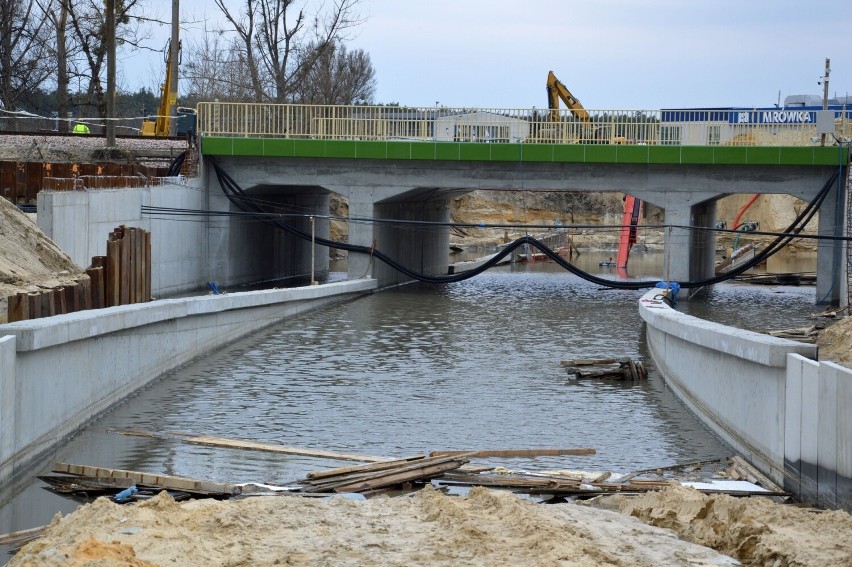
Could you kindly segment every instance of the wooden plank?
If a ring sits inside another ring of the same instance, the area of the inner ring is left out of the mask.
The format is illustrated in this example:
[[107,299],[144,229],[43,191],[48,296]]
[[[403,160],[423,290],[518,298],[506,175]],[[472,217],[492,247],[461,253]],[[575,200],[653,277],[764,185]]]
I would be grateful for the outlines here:
[[166,489],[234,495],[241,494],[241,488],[233,484],[213,482],[189,478],[133,471],[63,463],[54,463],[53,472],[62,473],[78,476],[100,478],[127,478],[135,483],[155,486]]
[[125,435],[172,439],[177,439],[184,443],[233,449],[248,450],[325,458],[340,460],[367,462],[384,462],[394,460],[389,458],[365,455],[344,453],[307,448],[291,447],[277,444],[233,439],[211,436],[200,436],[184,434],[173,434],[165,435],[151,432],[132,430],[124,430],[116,432]]
[[596,454],[596,450],[592,448],[579,448],[565,449],[543,448],[541,449],[516,449],[494,450],[456,451],[434,451],[430,453],[430,457],[450,456],[459,455],[469,455],[473,457],[485,458],[489,457],[504,458],[532,457],[543,456],[580,455],[592,455]]
[[145,230],[145,243],[144,250],[145,254],[144,265],[144,293],[142,301],[146,302],[151,301],[152,293],[152,250],[151,246],[152,238],[151,232]]
[[66,314],[68,312],[66,303],[65,288],[63,287],[58,287],[53,289],[53,294],[55,309],[55,313],[58,315]]
[[611,477],[612,473],[610,472],[605,472],[593,480],[592,483],[600,483],[605,481]]
[[130,299],[129,278],[132,265],[131,260],[131,254],[130,243],[123,226],[120,227],[122,236],[119,241],[120,253],[120,269],[119,273],[120,285],[120,305],[125,305],[129,303]]
[[115,306],[120,305],[120,243],[111,237],[107,242],[106,283],[106,294],[107,306]]
[[127,246],[130,252],[130,257],[129,272],[127,277],[127,281],[129,294],[128,299],[128,303],[132,304],[137,302],[138,289],[137,288],[137,276],[139,268],[138,243],[137,232],[135,227],[127,227],[125,237],[128,241]]
[[31,292],[27,294],[28,309],[29,315],[30,313],[29,319],[37,319],[42,317],[41,312],[41,298],[39,292]]
[[464,484],[474,486],[485,486],[511,488],[566,488],[578,487],[582,482],[578,479],[551,479],[536,477],[493,476],[477,475],[473,475],[461,473],[451,473],[446,475],[439,482],[444,482],[456,484]]
[[758,484],[771,491],[777,493],[781,493],[785,492],[782,488],[738,455],[731,459],[734,465],[754,478],[756,482],[752,483]]
[[91,263],[90,267],[95,268],[105,268],[107,264],[107,256],[92,256]]
[[424,459],[425,455],[421,455],[390,461],[381,462],[364,465],[359,465],[335,468],[321,471],[307,473],[307,479],[317,480],[332,477],[340,476],[352,473],[372,472],[376,471],[385,470],[409,463],[413,461]]
[[94,268],[87,268],[86,272],[90,279],[91,284],[90,288],[91,302],[92,309],[97,309],[105,307],[104,292],[104,269],[100,267]]
[[16,547],[18,545],[23,542],[27,542],[36,539],[42,535],[48,526],[46,525],[37,527],[8,533],[0,535],[0,545],[4,545]]
[[237,440],[208,436],[193,436],[181,438],[184,443],[192,444],[237,449],[250,450],[297,455],[318,457],[342,460],[373,462],[380,462],[390,460],[389,458],[355,454],[344,453],[322,450],[305,448],[289,447],[281,445],[241,440]]
[[7,322],[13,322],[25,320],[25,307],[27,304],[26,293],[19,293],[8,296],[7,305]]
[[405,471],[383,476],[373,479],[360,481],[355,483],[339,486],[334,488],[334,492],[342,493],[345,492],[358,492],[368,490],[373,490],[385,487],[423,479],[432,478],[459,467],[465,462],[464,459],[436,463],[425,467],[421,467],[415,470]]
[[622,484],[637,476],[649,473],[661,473],[662,471],[683,469],[696,468],[700,467],[701,465],[713,463],[721,463],[727,459],[711,459],[701,460],[665,466],[638,470],[631,473],[619,479]]
[[53,298],[53,294],[52,290],[45,290],[39,293],[39,299],[41,306],[41,311],[42,317],[47,317],[55,315],[55,306]]
[[561,360],[560,365],[564,367],[571,366],[584,366],[607,365],[614,364],[620,362],[620,359],[613,359],[579,359]]
[[81,310],[87,310],[92,308],[91,297],[91,279],[87,274],[76,279],[77,283],[77,289],[79,308]]
[[133,229],[136,255],[135,253],[134,285],[135,295],[134,303],[139,303],[145,301],[144,296],[144,279],[145,267],[144,263],[145,257],[145,252],[144,247],[145,243],[144,230],[137,228]]
[[[300,481],[300,483],[306,485],[303,491],[308,492],[328,492],[340,486],[366,481],[371,481],[383,477],[422,469],[426,467],[451,461],[460,461],[467,462],[466,458],[462,456],[419,459],[411,461],[396,461],[393,467],[387,467],[382,470],[362,471],[356,470],[376,466],[368,465],[361,467],[352,467],[355,472],[344,473],[338,476]],[[459,462],[457,469],[464,463]]]
[[77,291],[77,283],[72,283],[64,287],[64,291],[66,308],[68,313],[71,313],[79,311],[79,307]]

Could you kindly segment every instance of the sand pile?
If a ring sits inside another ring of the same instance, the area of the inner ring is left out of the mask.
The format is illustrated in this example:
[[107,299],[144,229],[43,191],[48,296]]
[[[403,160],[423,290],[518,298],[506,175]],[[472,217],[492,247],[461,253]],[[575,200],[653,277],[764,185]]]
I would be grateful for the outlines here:
[[810,509],[776,504],[764,498],[735,498],[725,495],[708,496],[687,488],[676,486],[660,492],[647,493],[633,498],[617,496],[613,498],[621,511],[656,526],[672,529],[681,537],[694,543],[707,546],[734,557],[748,565],[852,565],[852,516],[842,511],[822,512]]
[[852,316],[847,316],[831,325],[821,332],[818,338],[819,356],[819,360],[827,360],[852,368]]
[[43,538],[28,545],[11,560],[9,566],[110,565],[144,566],[151,565],[398,565],[403,566],[512,565],[732,565],[736,562],[710,549],[679,540],[671,532],[643,524],[619,513],[570,505],[549,506],[521,500],[508,493],[476,488],[466,497],[449,497],[429,487],[410,496],[356,501],[343,498],[315,499],[287,496],[254,497],[232,502],[206,500],[177,503],[164,493],[147,502],[122,507],[103,498],[53,522]]
[[83,273],[80,267],[76,266],[71,259],[42,232],[39,227],[15,206],[5,199],[0,198],[0,322],[6,322],[8,296],[23,291],[35,291],[72,283],[75,278]]

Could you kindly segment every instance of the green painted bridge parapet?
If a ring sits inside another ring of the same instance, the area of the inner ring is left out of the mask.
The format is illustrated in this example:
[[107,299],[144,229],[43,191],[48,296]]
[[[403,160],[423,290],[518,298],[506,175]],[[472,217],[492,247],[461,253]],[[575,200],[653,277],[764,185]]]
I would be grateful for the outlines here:
[[518,163],[611,164],[638,165],[728,165],[753,166],[829,166],[848,165],[849,153],[838,148],[813,146],[805,147],[787,146],[765,147],[741,146],[662,146],[607,144],[547,144],[455,142],[332,140],[202,136],[201,153],[207,156],[384,160],[460,161]]

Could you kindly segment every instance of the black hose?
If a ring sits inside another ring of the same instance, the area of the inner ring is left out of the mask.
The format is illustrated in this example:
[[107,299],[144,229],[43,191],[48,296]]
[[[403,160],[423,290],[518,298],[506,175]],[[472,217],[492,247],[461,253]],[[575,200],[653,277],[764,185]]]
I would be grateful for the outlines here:
[[[257,220],[269,224],[305,240],[313,240],[317,244],[350,252],[368,254],[414,280],[434,284],[456,283],[475,276],[496,265],[518,247],[529,245],[539,250],[560,266],[581,278],[601,286],[617,289],[635,290],[655,287],[659,280],[621,281],[603,278],[587,272],[567,261],[554,251],[533,237],[523,236],[508,244],[501,251],[477,268],[457,274],[432,276],[415,272],[377,249],[365,246],[333,241],[328,239],[316,237],[280,221],[266,217],[267,212],[238,185],[218,164],[215,159],[208,157],[213,166],[223,191],[230,201],[242,211],[258,213]],[[786,231],[752,259],[741,266],[721,275],[697,281],[680,283],[681,288],[696,288],[716,284],[733,278],[760,263],[788,244],[815,215],[838,175],[836,171],[816,196],[796,218]]]
[[187,152],[185,151],[174,158],[170,164],[169,168],[166,174],[166,177],[172,177],[179,176],[184,162],[185,161]]

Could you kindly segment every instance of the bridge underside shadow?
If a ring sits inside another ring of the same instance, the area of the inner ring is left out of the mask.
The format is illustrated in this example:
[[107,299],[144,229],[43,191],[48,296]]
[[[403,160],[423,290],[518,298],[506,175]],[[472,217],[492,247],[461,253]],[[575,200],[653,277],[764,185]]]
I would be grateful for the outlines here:
[[[470,162],[257,157],[253,156],[216,157],[223,169],[251,194],[274,200],[303,214],[309,212],[323,217],[328,214],[328,193],[332,191],[349,198],[350,243],[378,249],[415,272],[431,275],[445,275],[449,259],[449,228],[443,225],[422,227],[382,221],[393,220],[447,223],[450,219],[450,198],[466,192],[481,189],[628,193],[664,209],[666,225],[713,228],[715,221],[715,200],[731,193],[789,194],[810,202],[837,168],[828,166],[791,166]],[[230,235],[223,218],[214,242],[228,248],[215,258],[235,283],[266,273],[293,276],[309,272],[310,245],[258,229],[236,226]],[[710,231],[673,228],[666,230],[667,277],[673,281],[697,281],[714,275],[715,234]],[[817,298],[832,304],[839,300],[843,270],[834,269],[839,243],[828,241],[819,244]],[[363,254],[349,254],[349,276],[355,278],[372,275],[382,287],[408,282],[411,278]],[[838,197],[835,186],[820,209],[819,234],[842,235],[836,214]],[[207,176],[211,207],[223,199],[214,175]],[[262,267],[264,253],[277,254],[271,268]],[[243,254],[251,242],[258,244],[248,257],[234,259],[233,254]],[[317,236],[328,236],[327,222],[317,222]],[[317,264],[327,269],[327,254],[316,254]],[[305,218],[293,217],[291,222],[305,230]]]
[[[328,273],[329,255],[323,247],[323,253],[311,254],[311,242],[282,230],[270,220],[263,222],[247,214],[221,192],[212,191],[209,197],[209,209],[234,214],[210,217],[208,233],[210,239],[208,261],[211,276],[221,285],[249,285],[264,282],[287,281],[310,281],[312,269],[316,278],[321,278]],[[275,219],[307,234],[313,232],[309,215],[315,215],[313,230],[317,238],[329,238],[329,192],[321,187],[264,184],[245,189],[247,197],[266,211],[277,215]]]

